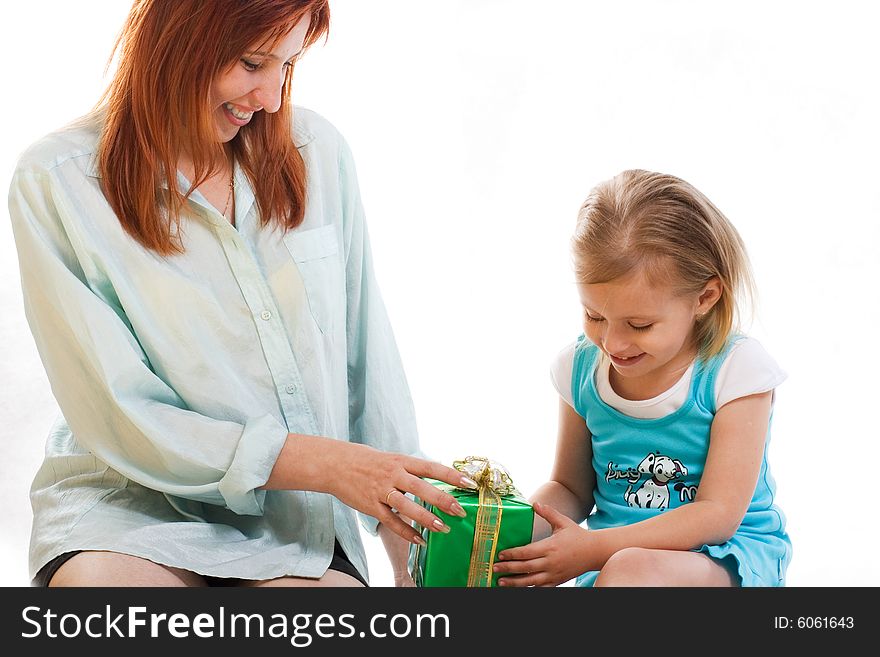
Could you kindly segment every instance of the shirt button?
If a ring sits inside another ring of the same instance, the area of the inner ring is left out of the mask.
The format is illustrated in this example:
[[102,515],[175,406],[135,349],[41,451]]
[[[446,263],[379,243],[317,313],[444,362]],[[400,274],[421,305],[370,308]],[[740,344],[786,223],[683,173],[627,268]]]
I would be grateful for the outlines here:
[[261,319],[266,320],[267,320],[271,319],[272,315],[271,311],[265,310],[263,311],[262,311],[260,315]]
[[288,394],[292,394],[295,393],[297,388],[294,384],[289,384],[285,386],[285,390]]

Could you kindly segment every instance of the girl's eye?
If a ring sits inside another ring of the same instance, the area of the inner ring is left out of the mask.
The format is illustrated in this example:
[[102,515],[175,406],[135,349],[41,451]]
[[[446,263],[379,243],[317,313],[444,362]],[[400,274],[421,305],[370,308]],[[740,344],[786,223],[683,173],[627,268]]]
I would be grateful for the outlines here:
[[242,58],[241,61],[245,69],[250,72],[256,71],[260,66],[259,64],[252,62]]
[[590,315],[587,313],[585,313],[585,317],[587,321],[593,322],[597,322],[602,321],[602,317],[594,317]]
[[650,329],[653,325],[654,324],[648,324],[640,326],[637,326],[630,324],[630,326],[633,330],[638,331],[646,331]]

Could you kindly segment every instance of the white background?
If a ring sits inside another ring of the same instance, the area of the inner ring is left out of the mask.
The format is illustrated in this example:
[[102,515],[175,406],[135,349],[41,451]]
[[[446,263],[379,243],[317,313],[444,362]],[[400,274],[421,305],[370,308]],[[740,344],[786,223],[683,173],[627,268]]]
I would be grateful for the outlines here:
[[[445,463],[469,454],[487,455],[504,463],[527,496],[547,478],[554,453],[557,400],[547,372],[553,356],[581,330],[567,248],[577,209],[591,186],[625,168],[648,168],[681,176],[705,192],[737,225],[749,248],[762,299],[752,330],[790,375],[778,392],[770,457],[794,546],[789,586],[879,586],[877,486],[877,426],[873,405],[878,360],[878,126],[877,21],[869,2],[653,2],[333,0],[331,38],[308,53],[297,69],[294,101],[325,114],[348,138],[356,158],[381,284],[408,372],[425,451]],[[6,187],[19,152],[36,139],[89,109],[105,85],[104,68],[129,0],[43,0],[0,5],[3,120],[0,177]],[[0,538],[0,585],[27,585],[26,558],[30,519],[27,491],[56,408],[23,315],[16,257],[5,205],[0,210],[0,494],[5,510]],[[374,586],[392,583],[379,539],[366,538]]]

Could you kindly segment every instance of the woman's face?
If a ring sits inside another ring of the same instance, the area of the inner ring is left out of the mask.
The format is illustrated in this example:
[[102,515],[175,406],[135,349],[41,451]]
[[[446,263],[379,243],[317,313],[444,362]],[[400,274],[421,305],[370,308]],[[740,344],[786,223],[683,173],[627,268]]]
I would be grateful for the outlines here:
[[265,44],[253,44],[230,69],[216,77],[210,88],[210,100],[219,141],[225,143],[233,139],[241,127],[248,124],[256,111],[276,112],[280,108],[282,87],[288,69],[302,50],[311,18],[306,15],[268,51]]

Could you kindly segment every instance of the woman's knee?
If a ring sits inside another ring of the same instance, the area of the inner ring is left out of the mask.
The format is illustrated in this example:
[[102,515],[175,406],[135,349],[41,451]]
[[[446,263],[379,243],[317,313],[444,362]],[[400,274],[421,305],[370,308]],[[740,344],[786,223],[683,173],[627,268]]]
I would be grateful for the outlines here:
[[106,551],[83,551],[75,555],[61,565],[48,583],[49,587],[122,587],[135,586],[184,587],[206,586],[206,582],[202,576],[186,570],[165,566],[136,556]]

